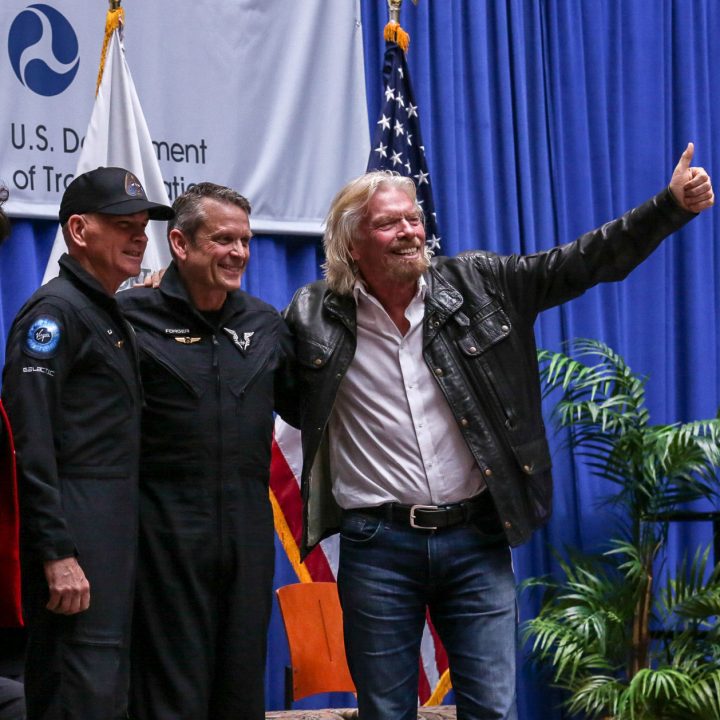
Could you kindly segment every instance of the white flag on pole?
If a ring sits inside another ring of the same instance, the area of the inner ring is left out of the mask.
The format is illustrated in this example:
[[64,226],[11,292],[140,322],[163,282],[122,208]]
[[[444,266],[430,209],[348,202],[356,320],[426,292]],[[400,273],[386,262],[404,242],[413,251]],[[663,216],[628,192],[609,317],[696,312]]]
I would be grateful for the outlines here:
[[[91,116],[83,147],[77,165],[76,176],[100,166],[115,166],[127,169],[140,179],[150,201],[171,205],[167,193],[149,132],[126,59],[120,29],[116,29],[112,34],[108,49],[103,75]],[[142,264],[143,274],[166,267],[171,259],[166,238],[166,225],[160,222],[150,222],[147,227],[148,243]],[[60,228],[57,233],[43,279],[44,283],[56,276],[59,270],[58,259],[66,249]]]

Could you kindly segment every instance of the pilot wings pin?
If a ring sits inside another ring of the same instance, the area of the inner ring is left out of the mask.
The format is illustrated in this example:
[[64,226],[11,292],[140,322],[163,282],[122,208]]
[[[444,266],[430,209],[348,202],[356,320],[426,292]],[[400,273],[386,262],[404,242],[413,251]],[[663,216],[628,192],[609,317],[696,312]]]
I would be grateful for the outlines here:
[[240,338],[240,334],[230,328],[224,327],[223,329],[227,334],[235,345],[244,353],[245,353],[249,350],[252,339],[254,335],[254,331],[248,332],[243,332]]

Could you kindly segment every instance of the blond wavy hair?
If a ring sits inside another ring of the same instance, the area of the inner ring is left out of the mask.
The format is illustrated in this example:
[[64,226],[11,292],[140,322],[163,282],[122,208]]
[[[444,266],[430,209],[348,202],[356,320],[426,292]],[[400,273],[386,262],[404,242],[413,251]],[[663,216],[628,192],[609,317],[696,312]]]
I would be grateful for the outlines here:
[[[412,179],[391,171],[372,171],[358,177],[346,184],[337,194],[333,200],[326,221],[326,228],[323,240],[326,261],[322,266],[328,287],[334,292],[340,295],[351,295],[358,272],[357,267],[350,254],[351,245],[359,236],[359,226],[366,217],[368,205],[376,192],[382,189],[395,188],[405,193],[412,201],[423,222],[424,214],[417,201],[415,184]],[[432,253],[425,246],[425,255],[428,262]]]

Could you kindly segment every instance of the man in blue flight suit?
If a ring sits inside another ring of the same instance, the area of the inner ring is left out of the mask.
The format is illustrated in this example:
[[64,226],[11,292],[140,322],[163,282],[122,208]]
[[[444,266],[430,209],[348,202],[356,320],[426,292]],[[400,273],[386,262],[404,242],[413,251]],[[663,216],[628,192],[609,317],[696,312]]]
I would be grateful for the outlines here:
[[267,626],[270,614],[274,555],[273,520],[268,490],[273,408],[285,394],[279,388],[291,347],[289,332],[276,309],[238,289],[250,255],[250,203],[235,191],[210,183],[199,183],[174,202],[175,218],[169,223],[168,236],[173,259],[158,289],[136,289],[119,294],[120,306],[136,330],[146,404],[143,411],[140,487],[140,530],[137,598],[133,631],[130,715],[140,720],[261,720],[264,716],[264,680]]
[[9,333],[3,380],[3,400],[14,431],[17,456],[24,613],[29,632],[25,679],[27,710],[29,720],[105,720],[126,717],[130,626],[137,526],[137,478],[141,397],[137,357],[132,330],[119,311],[114,294],[125,279],[138,275],[147,240],[145,228],[150,219],[170,219],[172,208],[149,201],[138,178],[123,168],[106,167],[81,174],[65,189],[59,215],[68,252],[60,258],[60,275],[39,289],[20,310]]

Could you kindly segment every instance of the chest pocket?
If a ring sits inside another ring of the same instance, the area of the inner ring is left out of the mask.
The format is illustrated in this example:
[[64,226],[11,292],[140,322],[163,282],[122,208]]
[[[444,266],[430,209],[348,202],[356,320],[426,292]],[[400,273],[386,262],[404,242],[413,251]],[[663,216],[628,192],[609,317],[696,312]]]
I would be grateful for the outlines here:
[[[323,370],[331,359],[341,337],[343,332],[342,328],[336,328],[321,339],[298,334],[296,342],[296,361],[302,371],[319,371]],[[312,376],[312,372],[308,373]]]
[[81,376],[92,378],[98,393],[117,393],[117,382],[122,382],[132,397],[137,395],[139,378],[137,374],[135,350],[131,340],[129,328],[120,328],[107,317],[100,316],[96,313],[81,312],[83,319],[92,330],[78,359],[76,367]]
[[250,356],[237,355],[237,348],[231,348],[231,355],[227,358],[223,358],[223,365],[233,367],[233,372],[224,374],[227,379],[227,386],[231,392],[240,401],[253,390],[263,390],[263,383],[270,383],[269,389],[271,392],[274,373],[278,366],[278,361],[276,349],[265,344],[254,349],[254,353]]
[[469,318],[461,313],[456,314],[455,318],[458,345],[463,354],[467,357],[476,357],[481,355],[490,348],[507,338],[511,332],[511,323],[505,311],[496,300],[492,301],[482,307]]
[[155,395],[171,396],[179,390],[195,398],[199,398],[202,391],[203,379],[209,364],[207,344],[211,341],[207,338],[202,338],[195,346],[176,344],[173,339],[163,339],[159,342],[151,344],[141,342],[141,368],[145,393],[149,398]]

